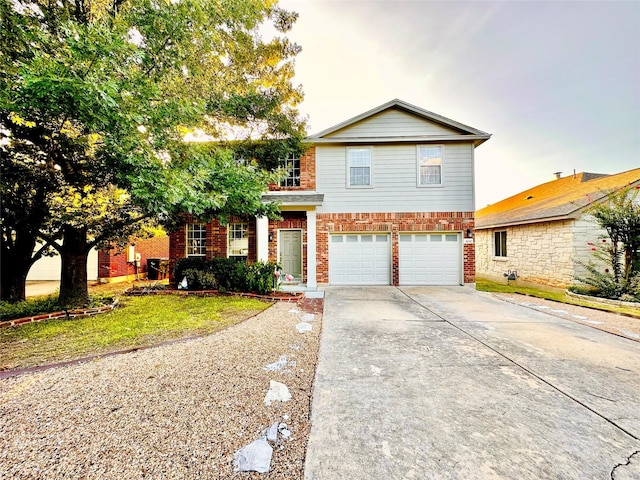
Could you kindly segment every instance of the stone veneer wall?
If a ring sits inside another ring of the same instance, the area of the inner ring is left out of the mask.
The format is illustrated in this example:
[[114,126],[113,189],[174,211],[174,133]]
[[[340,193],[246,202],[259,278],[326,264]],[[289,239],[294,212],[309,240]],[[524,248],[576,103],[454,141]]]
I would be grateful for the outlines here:
[[[583,219],[577,220],[570,219],[561,221],[548,222],[476,231],[476,275],[496,279],[505,278],[503,274],[509,270],[517,272],[519,279],[534,283],[564,288],[573,283],[575,274],[583,270],[573,262],[577,259],[589,261],[591,248],[586,242],[596,242],[601,232],[593,223]],[[507,230],[507,259],[493,257],[493,232]]]
[[[392,250],[392,279],[393,285],[399,285],[398,240],[398,233],[403,232],[413,232],[452,231],[464,233],[468,228],[474,230],[474,212],[403,212],[399,213],[318,213],[317,218],[317,282],[325,284],[329,282],[329,261],[328,256],[329,234],[335,232],[387,232],[391,234]],[[473,283],[475,279],[475,252],[473,244],[464,245],[463,257],[464,271],[464,283]]]

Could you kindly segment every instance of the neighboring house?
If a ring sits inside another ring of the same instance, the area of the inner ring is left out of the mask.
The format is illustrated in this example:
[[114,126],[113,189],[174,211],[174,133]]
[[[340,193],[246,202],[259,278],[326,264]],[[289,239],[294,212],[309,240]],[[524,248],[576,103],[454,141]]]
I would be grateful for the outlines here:
[[121,250],[109,250],[103,249],[98,252],[98,280],[105,283],[140,279],[147,278],[155,280],[167,278],[168,268],[161,268],[165,262],[168,266],[169,252],[169,238],[166,234],[144,239],[138,239],[132,244]]
[[559,172],[556,180],[540,185],[484,208],[476,212],[476,273],[478,277],[505,281],[504,273],[517,272],[518,280],[564,288],[573,283],[576,275],[584,271],[575,261],[588,262],[592,257],[590,241],[594,244],[603,233],[584,211],[588,205],[605,199],[607,193],[629,185],[640,186],[640,168],[613,175],[581,173],[561,178]]
[[[122,250],[100,250],[92,249],[88,255],[87,264],[88,281],[97,281],[105,283],[146,278],[159,278],[159,272],[153,269],[149,275],[148,259],[152,259],[154,265],[156,259],[168,260],[169,252],[169,237],[165,235],[146,239],[138,240],[133,244]],[[60,280],[61,272],[61,259],[59,255],[51,257],[42,257],[32,266],[27,277],[27,281]]]
[[172,261],[184,257],[234,257],[242,261],[277,261],[286,273],[313,290],[318,284],[407,285],[456,285],[474,281],[475,267],[473,239],[474,221],[474,148],[491,138],[489,134],[401,101],[394,100],[305,139],[310,147],[303,157],[282,160],[290,175],[264,195],[265,201],[279,201],[283,219],[271,222],[267,218],[233,219],[225,226],[215,221],[206,224],[189,221],[170,236],[170,256]]
[[[53,256],[43,256],[32,265],[27,276],[27,281],[59,281],[61,276],[61,257],[57,254]],[[89,281],[95,281],[98,277],[98,253],[95,248],[90,250],[87,261],[87,275]],[[40,249],[43,244],[36,244],[36,250]]]

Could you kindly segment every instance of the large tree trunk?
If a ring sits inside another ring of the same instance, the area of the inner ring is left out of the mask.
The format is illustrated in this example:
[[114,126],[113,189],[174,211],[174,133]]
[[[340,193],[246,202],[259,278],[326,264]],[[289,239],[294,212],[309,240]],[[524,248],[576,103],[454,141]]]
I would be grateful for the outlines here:
[[31,267],[37,258],[32,258],[36,243],[35,238],[25,231],[15,232],[15,239],[4,239],[1,250],[0,273],[0,300],[14,302],[25,300],[26,296],[26,292],[25,288],[27,275]]
[[87,278],[87,258],[91,247],[88,243],[86,229],[83,228],[79,229],[67,226],[64,231],[64,237],[62,246],[60,250],[62,267],[61,272],[61,278],[59,298],[59,303],[65,307],[79,307],[87,304],[89,300]]

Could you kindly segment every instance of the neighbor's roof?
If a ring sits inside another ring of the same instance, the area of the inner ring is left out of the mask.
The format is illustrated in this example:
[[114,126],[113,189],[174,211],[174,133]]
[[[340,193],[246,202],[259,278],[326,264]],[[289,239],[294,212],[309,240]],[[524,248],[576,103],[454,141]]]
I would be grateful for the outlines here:
[[[310,143],[331,143],[345,141],[360,143],[364,142],[373,143],[405,141],[409,142],[422,141],[446,141],[473,140],[475,147],[489,139],[492,135],[482,131],[437,114],[418,107],[398,99],[394,99],[388,102],[318,133],[307,137],[306,141]],[[382,135],[373,137],[361,138],[348,137],[342,138],[338,132],[369,118],[391,109],[400,110],[422,118],[430,122],[435,123],[454,130],[454,134],[447,136],[440,136],[431,138],[427,136],[414,136],[403,138],[396,136],[386,136]]]
[[640,168],[612,175],[588,173],[581,173],[565,177],[540,185],[488,206],[477,211],[475,217],[475,229],[490,228],[571,218],[577,218],[581,213],[582,209],[590,203],[600,200],[613,190],[617,190],[627,185],[640,184]]

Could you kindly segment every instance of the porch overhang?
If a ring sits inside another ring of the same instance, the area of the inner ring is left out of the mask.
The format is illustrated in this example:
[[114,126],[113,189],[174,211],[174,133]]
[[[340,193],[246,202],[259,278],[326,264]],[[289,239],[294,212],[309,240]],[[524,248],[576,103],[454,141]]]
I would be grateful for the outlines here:
[[324,195],[314,192],[296,192],[286,191],[278,192],[274,191],[263,194],[262,201],[266,203],[275,202],[284,207],[315,207],[323,205]]

